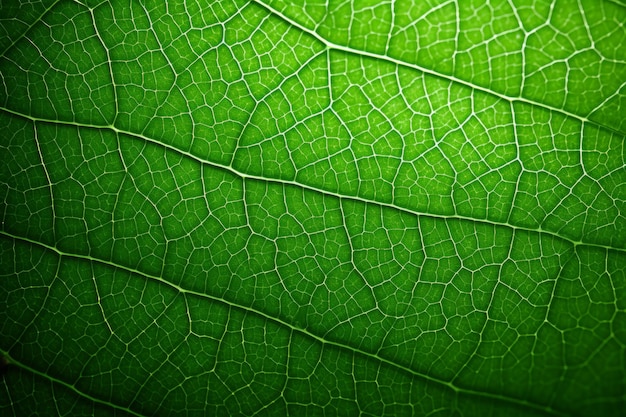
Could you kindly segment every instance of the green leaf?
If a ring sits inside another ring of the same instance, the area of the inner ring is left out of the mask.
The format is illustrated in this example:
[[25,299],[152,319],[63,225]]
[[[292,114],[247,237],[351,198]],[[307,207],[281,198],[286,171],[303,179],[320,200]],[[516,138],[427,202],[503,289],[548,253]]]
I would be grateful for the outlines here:
[[253,1],[183,2],[58,0],[33,2],[7,1],[0,6],[0,100],[2,162],[0,166],[0,349],[2,377],[0,415],[256,415],[619,416],[626,406],[626,5],[622,1],[493,0],[485,3],[441,1]]

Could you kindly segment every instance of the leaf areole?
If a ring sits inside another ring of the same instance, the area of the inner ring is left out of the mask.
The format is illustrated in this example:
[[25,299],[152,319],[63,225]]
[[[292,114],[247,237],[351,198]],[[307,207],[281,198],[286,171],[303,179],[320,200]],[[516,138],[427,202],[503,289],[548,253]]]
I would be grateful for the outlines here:
[[5,376],[10,368],[11,364],[10,360],[4,355],[0,355],[0,376],[5,377]]

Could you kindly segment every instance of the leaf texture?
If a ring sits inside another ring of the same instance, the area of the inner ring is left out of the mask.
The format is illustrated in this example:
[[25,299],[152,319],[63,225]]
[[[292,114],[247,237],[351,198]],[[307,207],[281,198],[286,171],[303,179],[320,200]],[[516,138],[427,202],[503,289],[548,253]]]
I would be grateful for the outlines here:
[[5,361],[0,406],[3,415],[256,415],[619,416],[626,407],[626,9],[623,2],[494,0],[485,3],[445,1],[265,1],[105,2],[59,1],[2,3],[0,23],[0,117],[2,124],[0,267],[1,351]]

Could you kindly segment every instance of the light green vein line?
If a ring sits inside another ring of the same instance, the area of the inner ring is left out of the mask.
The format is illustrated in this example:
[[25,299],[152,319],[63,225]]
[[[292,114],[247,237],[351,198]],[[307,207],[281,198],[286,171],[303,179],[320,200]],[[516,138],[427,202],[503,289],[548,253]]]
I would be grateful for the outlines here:
[[[308,337],[324,345],[335,347],[342,350],[351,352],[362,357],[380,362],[423,380],[449,389],[458,395],[465,395],[499,401],[544,412],[555,416],[564,417],[569,415],[549,406],[539,405],[526,400],[460,387],[451,382],[436,378],[404,366],[382,356],[339,342],[323,338],[305,329],[300,328],[280,318],[275,317],[260,310],[209,294],[187,289],[168,281],[164,278],[148,274],[136,269],[116,264],[112,262],[87,255],[76,254],[64,252],[50,245],[3,231],[0,231],[0,235],[16,240],[38,246],[53,252],[62,257],[93,262],[140,276],[167,286],[183,294],[221,303],[244,312],[250,313]],[[64,383],[75,391],[80,393],[76,388]],[[27,368],[40,375],[46,376],[37,371]],[[54,382],[59,381],[50,377]]]
[[132,410],[98,398],[80,390],[75,386],[62,380],[42,372],[14,358],[7,352],[1,349],[0,348],[0,353],[7,358],[9,365],[18,367],[26,371],[41,377],[50,381],[53,383],[60,385],[74,392],[80,396],[95,403],[100,404],[119,410],[126,412],[129,414],[139,417],[147,417]]
[[623,3],[618,0],[606,0],[607,2],[615,5],[619,7],[626,8],[626,4]]
[[454,76],[441,73],[422,66],[404,61],[385,55],[378,54],[359,49],[352,48],[348,46],[337,44],[329,41],[313,30],[302,25],[260,0],[252,0],[253,3],[257,4],[272,14],[280,18],[286,23],[311,36],[331,49],[355,55],[367,57],[386,62],[399,66],[412,69],[445,80],[479,91],[509,102],[526,104],[552,111],[580,121],[580,122],[598,127],[617,134],[623,135],[624,133],[612,127],[601,124],[584,116],[568,111],[564,109],[528,99],[522,96],[516,97],[512,97],[491,89],[475,84]]
[[4,57],[6,53],[12,49],[15,45],[29,33],[32,28],[44,18],[44,16],[48,14],[61,0],[56,0],[48,7],[23,31],[23,33],[19,36],[9,45],[2,51],[0,53],[0,57]]
[[436,219],[462,221],[508,228],[517,231],[522,231],[546,235],[567,242],[575,247],[584,246],[619,252],[626,253],[626,247],[622,248],[613,246],[583,241],[578,241],[546,229],[535,229],[487,219],[481,219],[458,215],[448,215],[415,211],[409,208],[390,203],[381,202],[352,195],[345,195],[294,181],[248,174],[237,170],[231,166],[221,164],[201,158],[193,154],[170,145],[140,134],[126,131],[113,126],[101,126],[69,121],[60,121],[40,118],[20,113],[0,106],[0,110],[35,122],[57,124],[99,130],[109,130],[122,135],[154,144],[205,165],[226,171],[241,178],[296,187],[342,200],[349,200],[397,210],[411,215],[427,217]]

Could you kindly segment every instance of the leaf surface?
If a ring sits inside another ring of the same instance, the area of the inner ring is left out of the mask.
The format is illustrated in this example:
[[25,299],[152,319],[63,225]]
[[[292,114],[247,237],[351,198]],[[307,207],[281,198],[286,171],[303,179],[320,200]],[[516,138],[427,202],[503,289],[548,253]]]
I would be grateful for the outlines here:
[[626,53],[626,8],[621,2],[496,0],[483,4],[442,1],[284,1],[153,2],[9,2],[0,8],[0,117],[2,124],[0,267],[1,351],[4,361],[1,414],[122,415],[265,415],[618,416],[626,407]]

